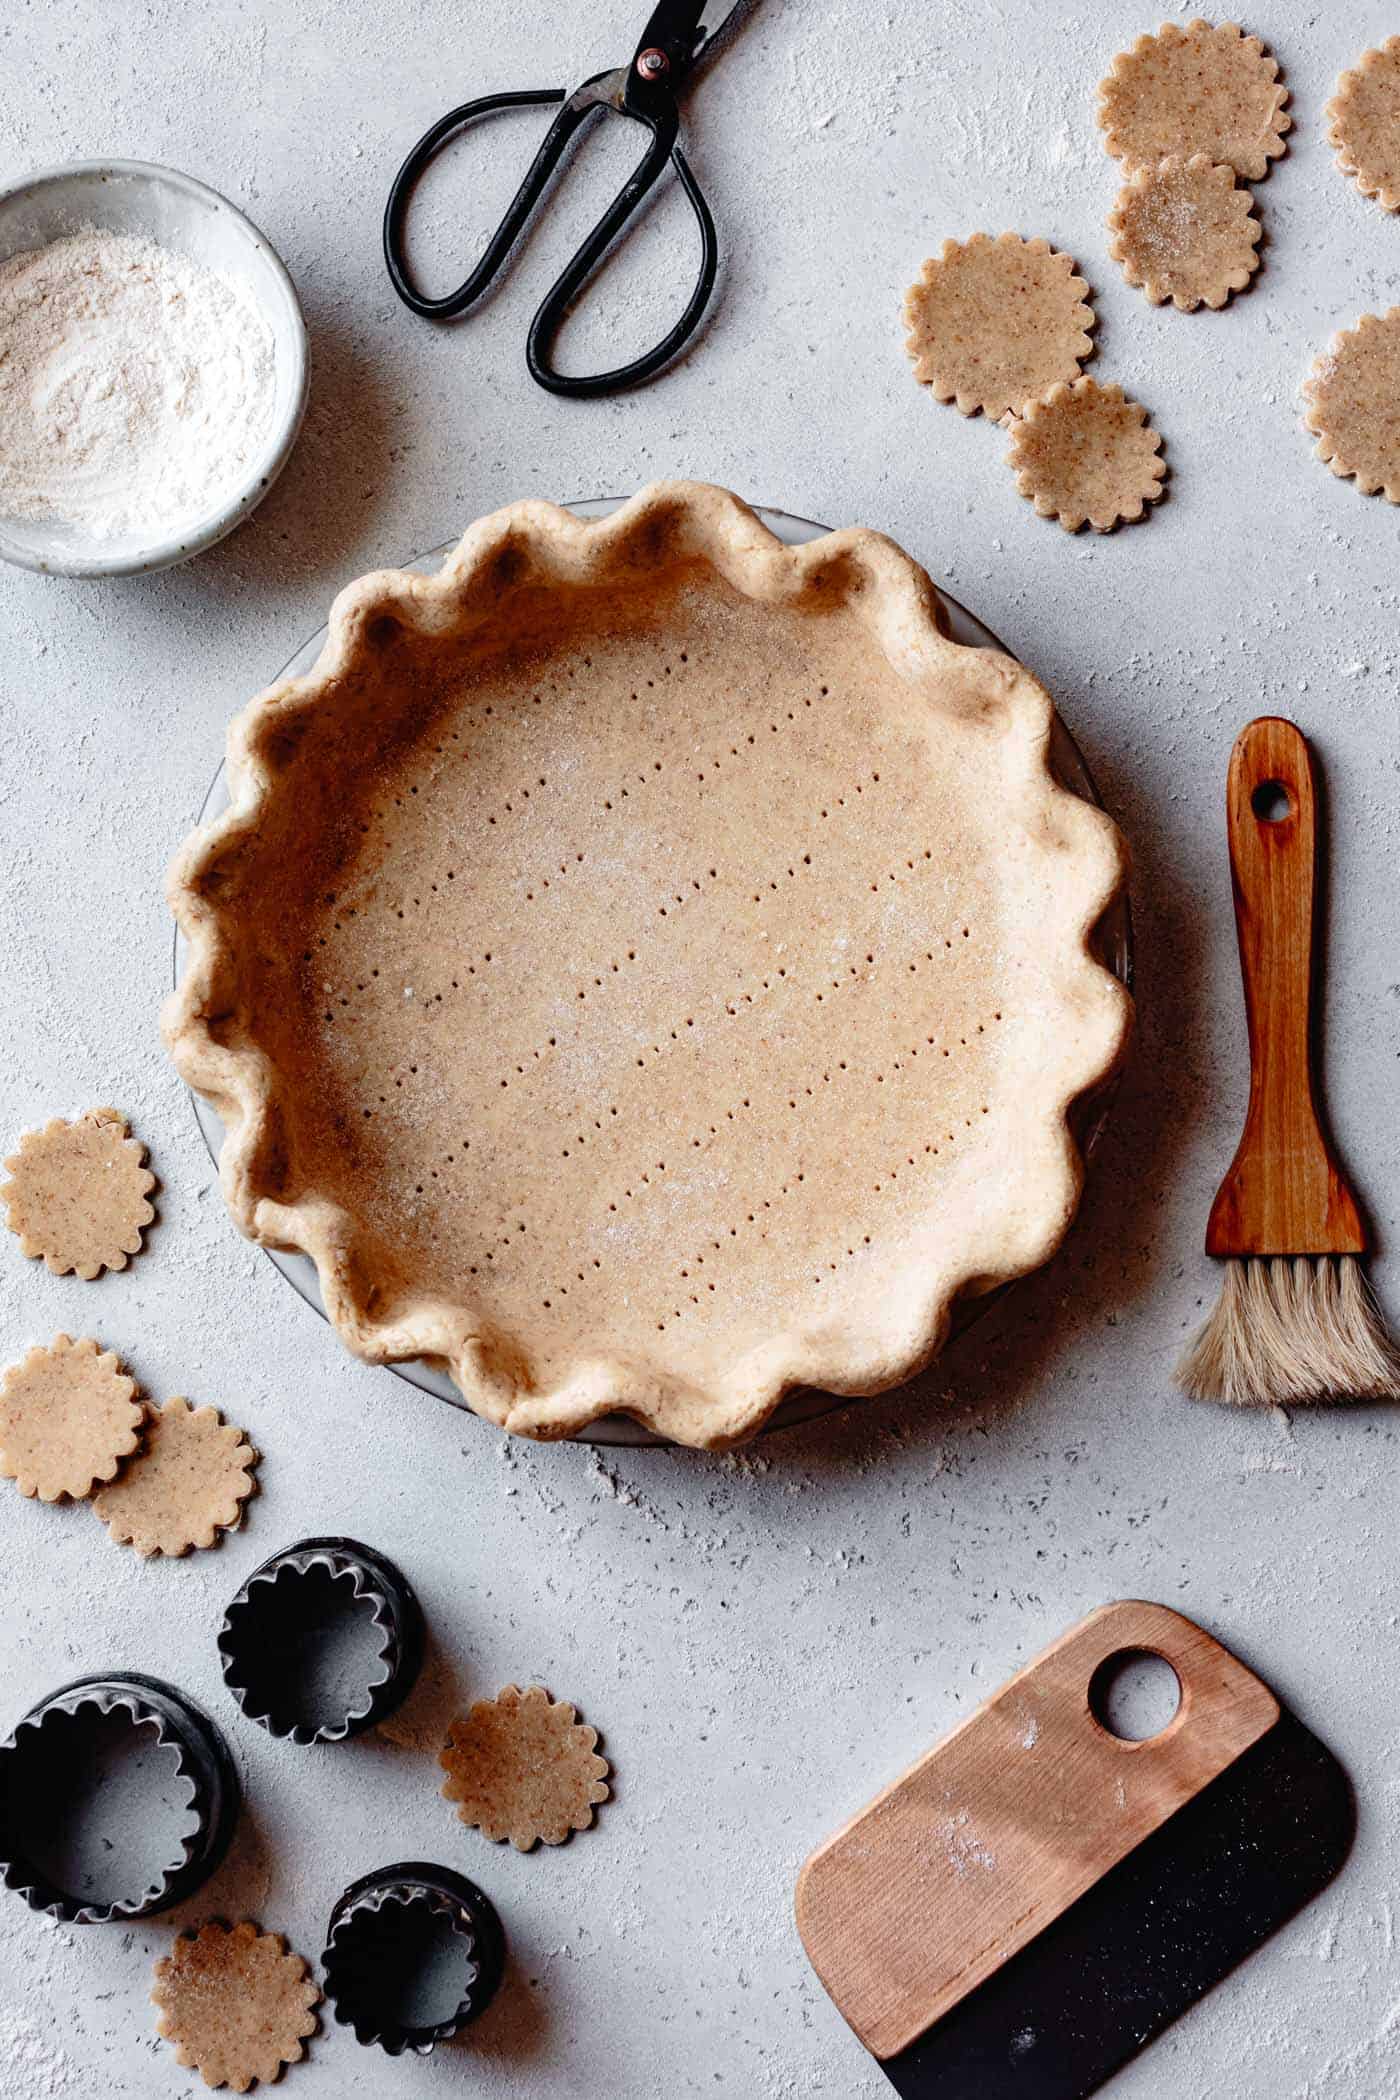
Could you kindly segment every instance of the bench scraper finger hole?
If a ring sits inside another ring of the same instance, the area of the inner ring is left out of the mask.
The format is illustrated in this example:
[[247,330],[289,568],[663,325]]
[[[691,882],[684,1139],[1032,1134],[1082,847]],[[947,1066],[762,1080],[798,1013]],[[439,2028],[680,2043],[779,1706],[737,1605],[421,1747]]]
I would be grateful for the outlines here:
[[1175,1671],[1163,1657],[1146,1649],[1119,1650],[1099,1664],[1089,1684],[1089,1708],[1106,1732],[1125,1742],[1141,1742],[1160,1734],[1175,1717],[1181,1701],[1181,1685]]

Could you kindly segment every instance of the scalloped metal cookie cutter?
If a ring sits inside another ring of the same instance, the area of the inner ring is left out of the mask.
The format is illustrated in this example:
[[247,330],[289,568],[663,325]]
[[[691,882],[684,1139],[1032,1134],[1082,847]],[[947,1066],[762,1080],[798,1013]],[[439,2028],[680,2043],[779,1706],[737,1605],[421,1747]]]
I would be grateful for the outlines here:
[[[240,1805],[240,1787],[232,1758],[217,1727],[188,1696],[161,1680],[134,1673],[113,1672],[76,1680],[45,1696],[24,1714],[0,1747],[0,1878],[34,1910],[68,1923],[98,1923],[150,1915],[185,1899],[210,1876],[226,1851]],[[116,1893],[60,1885],[58,1858],[66,1863],[62,1879],[93,1880],[92,1848],[110,1856],[120,1830],[137,1814],[145,1832],[153,1809],[165,1809],[171,1817],[173,1856],[148,1870],[142,1886]],[[142,1750],[172,1751],[158,1779],[145,1767]],[[171,1803],[172,1782],[183,1782],[189,1795],[182,1812]],[[93,1812],[99,1801],[112,1829],[94,1827]],[[180,1812],[193,1819],[184,1836],[173,1836]],[[109,1716],[128,1715],[128,1726],[109,1727]],[[87,1816],[73,1814],[79,1802],[86,1802]],[[93,1840],[91,1847],[80,1845],[80,1833]],[[148,1746],[135,1739],[149,1729]]]
[[403,1701],[417,1674],[422,1655],[423,1617],[412,1587],[391,1560],[359,1542],[341,1536],[306,1539],[271,1556],[248,1577],[227,1608],[216,1639],[225,1681],[244,1714],[272,1734],[302,1745],[342,1741],[373,1726]]
[[[337,2023],[350,2026],[361,2045],[376,2045],[395,2057],[406,2049],[424,2056],[479,2016],[493,1998],[504,1970],[504,1933],[492,1903],[473,1882],[449,1869],[426,1862],[401,1862],[366,1875],[347,1888],[332,1911],[321,1961],[325,1996]],[[449,2008],[435,2018],[430,2016],[444,2003]]]

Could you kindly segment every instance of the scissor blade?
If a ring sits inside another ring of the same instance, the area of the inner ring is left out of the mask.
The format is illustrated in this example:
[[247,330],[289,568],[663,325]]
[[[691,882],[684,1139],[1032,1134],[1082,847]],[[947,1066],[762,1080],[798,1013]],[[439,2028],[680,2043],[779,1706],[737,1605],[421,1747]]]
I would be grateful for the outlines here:
[[721,31],[746,0],[705,0],[705,4],[700,7],[697,25],[701,46],[708,45]]
[[691,65],[747,0],[661,0],[654,9],[640,40],[639,49],[655,46],[679,47],[685,54],[685,65]]

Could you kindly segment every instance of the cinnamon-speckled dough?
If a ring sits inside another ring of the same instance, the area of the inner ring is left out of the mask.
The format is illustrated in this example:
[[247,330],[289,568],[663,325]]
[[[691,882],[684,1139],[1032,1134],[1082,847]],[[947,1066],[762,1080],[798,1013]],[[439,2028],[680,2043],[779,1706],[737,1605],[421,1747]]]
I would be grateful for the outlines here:
[[1400,210],[1400,34],[1363,54],[1356,67],[1340,75],[1335,96],[1327,106],[1328,134],[1343,172],[1354,178],[1358,189],[1390,212]]
[[918,378],[941,401],[955,401],[961,413],[1003,418],[1056,382],[1073,378],[1092,349],[1093,313],[1085,298],[1088,288],[1069,256],[1052,249],[1046,241],[1005,233],[995,238],[979,232],[965,242],[946,240],[938,257],[928,260],[906,296],[907,348]]
[[121,1460],[136,1449],[144,1416],[133,1379],[123,1371],[117,1357],[90,1338],[76,1341],[59,1333],[48,1347],[33,1347],[22,1360],[9,1366],[0,1382],[0,1476],[14,1479],[22,1493],[46,1501],[86,1497],[97,1482],[111,1480]]
[[151,1999],[158,2009],[158,2032],[174,2044],[179,2064],[199,2070],[206,2086],[244,2093],[257,2081],[271,2083],[279,2078],[282,2068],[303,2058],[305,2040],[316,2031],[320,1992],[301,1957],[289,1951],[280,1935],[262,1932],[249,1920],[230,1926],[215,1921],[176,1937],[170,1952],[157,1961]]
[[22,1252],[31,1259],[42,1258],[51,1273],[94,1280],[104,1268],[121,1271],[141,1245],[143,1228],[155,1216],[147,1195],[156,1178],[145,1166],[146,1147],[130,1135],[125,1118],[113,1107],[99,1107],[70,1122],[55,1118],[41,1130],[23,1132],[16,1152],[4,1162],[11,1178],[0,1189],[9,1229],[19,1238]]
[[1400,504],[1400,307],[1393,307],[1383,316],[1364,314],[1353,329],[1337,333],[1330,348],[1317,359],[1304,386],[1306,427],[1318,437],[1317,454],[1338,477],[1353,478],[1362,493],[1383,492],[1388,501]]
[[1059,386],[1031,405],[1014,425],[1007,460],[1016,472],[1018,487],[1042,516],[1056,518],[1066,530],[1077,531],[1086,521],[1099,533],[1142,517],[1148,505],[1161,497],[1165,466],[1159,456],[1161,438],[1148,421],[1146,409],[1126,397],[1118,385],[1101,386],[1087,377],[1070,386]]
[[186,1397],[176,1395],[162,1407],[147,1409],[144,1447],[113,1482],[93,1497],[93,1508],[116,1542],[132,1545],[143,1558],[158,1554],[179,1557],[194,1547],[211,1547],[221,1532],[239,1525],[245,1503],[254,1490],[252,1472],[257,1456],[241,1430],[223,1422],[213,1406],[192,1409]]
[[448,1776],[441,1791],[456,1806],[460,1819],[494,1842],[510,1841],[518,1851],[530,1851],[539,1841],[554,1847],[592,1824],[596,1806],[608,1798],[609,1763],[597,1752],[597,1731],[579,1721],[573,1705],[555,1701],[541,1685],[520,1688],[510,1684],[492,1700],[479,1702],[452,1723],[439,1762]]
[[1254,181],[1266,176],[1271,160],[1282,155],[1292,119],[1287,110],[1288,92],[1278,81],[1278,65],[1255,36],[1246,36],[1233,21],[1214,26],[1197,17],[1184,27],[1169,21],[1154,35],[1142,35],[1130,50],[1117,55],[1099,90],[1099,121],[1107,151],[1131,168],[1150,167],[1165,156],[1204,154],[1213,162],[1231,166],[1240,177]]

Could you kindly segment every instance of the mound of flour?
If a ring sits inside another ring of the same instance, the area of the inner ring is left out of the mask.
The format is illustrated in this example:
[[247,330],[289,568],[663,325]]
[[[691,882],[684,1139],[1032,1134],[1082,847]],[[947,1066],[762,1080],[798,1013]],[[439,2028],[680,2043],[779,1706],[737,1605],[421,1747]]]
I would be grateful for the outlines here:
[[205,516],[237,488],[267,435],[276,391],[273,334],[246,290],[234,281],[142,238],[88,229],[0,264],[0,513],[18,518],[59,520],[97,539],[159,536]]

